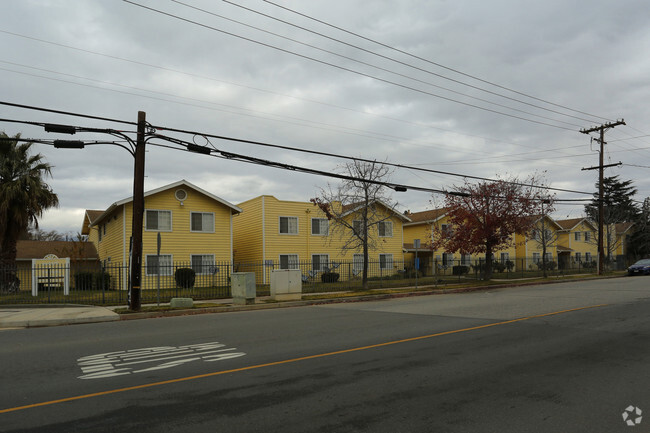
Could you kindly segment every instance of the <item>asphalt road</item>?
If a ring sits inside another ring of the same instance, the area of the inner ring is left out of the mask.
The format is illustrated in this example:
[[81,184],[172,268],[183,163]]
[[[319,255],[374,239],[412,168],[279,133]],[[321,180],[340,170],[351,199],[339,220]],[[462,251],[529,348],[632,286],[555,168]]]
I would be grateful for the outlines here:
[[[650,278],[636,277],[448,295],[425,296],[382,301],[44,328],[0,331],[0,432],[500,432],[650,432]],[[634,407],[626,419],[637,425],[628,426],[622,415],[629,406]]]

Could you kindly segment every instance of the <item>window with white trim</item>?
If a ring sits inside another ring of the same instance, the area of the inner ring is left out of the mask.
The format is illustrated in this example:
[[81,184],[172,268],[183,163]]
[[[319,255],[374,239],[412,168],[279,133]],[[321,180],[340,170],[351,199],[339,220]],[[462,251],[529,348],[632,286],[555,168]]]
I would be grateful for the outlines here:
[[311,218],[311,235],[327,236],[329,229],[329,221],[325,218]]
[[441,237],[446,238],[448,238],[452,236],[453,234],[453,229],[451,225],[449,224],[441,224],[440,228],[441,230]]
[[191,267],[197,275],[208,275],[213,273],[215,269],[215,256],[208,254],[206,255],[191,255]]
[[293,235],[298,234],[298,217],[280,216],[279,219],[279,234],[291,234]]
[[168,210],[145,210],[145,230],[156,231],[172,231],[172,212]]
[[553,257],[552,253],[546,253],[545,256],[545,261],[548,263],[552,261],[553,261]]
[[470,266],[471,264],[471,254],[462,254],[461,257],[461,265],[466,266]]
[[214,220],[214,213],[208,212],[191,212],[190,214],[191,224],[190,231],[195,232],[214,233],[215,229]]
[[575,255],[575,259],[576,263],[581,263],[582,261],[582,256],[581,252],[576,252]]
[[585,234],[584,239],[585,237],[585,242],[590,242],[591,238],[591,234],[592,233],[588,232],[583,233]]
[[363,270],[364,264],[364,255],[362,254],[354,254],[353,257],[353,270],[355,274],[360,272]]
[[534,264],[535,263],[539,263],[541,260],[541,254],[537,252],[533,252],[533,256],[532,256]]
[[581,238],[582,232],[575,232],[574,235],[574,240],[577,241],[581,241],[582,237]]
[[443,253],[442,258],[442,265],[446,267],[449,266],[453,266],[454,258],[454,254],[452,253]]
[[280,255],[279,257],[280,269],[299,269],[298,255],[294,254],[289,254],[287,255]]
[[313,254],[312,257],[312,270],[315,271],[320,271],[325,272],[329,265],[329,255],[325,254]]
[[392,270],[393,268],[393,254],[379,254],[380,269],[384,270],[388,269]]
[[505,264],[509,259],[509,254],[508,252],[504,252],[500,254],[500,259],[502,264]]
[[145,262],[146,276],[155,276],[159,275],[164,276],[169,276],[173,275],[173,268],[172,255],[146,255]]
[[592,259],[591,254],[590,252],[586,252],[585,255],[585,261],[589,263],[591,263]]
[[392,237],[393,235],[393,225],[392,221],[380,221],[378,225],[379,236],[382,237]]

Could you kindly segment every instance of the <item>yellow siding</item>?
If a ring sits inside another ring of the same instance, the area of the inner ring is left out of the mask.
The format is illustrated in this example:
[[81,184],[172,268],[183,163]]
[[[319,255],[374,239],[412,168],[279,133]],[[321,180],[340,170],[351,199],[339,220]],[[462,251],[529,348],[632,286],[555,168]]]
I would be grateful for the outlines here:
[[235,262],[240,263],[250,263],[263,260],[263,232],[262,228],[263,212],[263,206],[264,196],[254,198],[238,205],[243,211],[243,212],[233,217],[234,255]]
[[[243,212],[234,219],[234,228],[236,259],[236,267],[240,265],[241,271],[245,270],[243,264],[248,263],[262,264],[267,260],[277,264],[281,255],[296,254],[300,262],[310,262],[313,255],[328,255],[330,263],[338,261],[352,261],[355,251],[342,251],[344,240],[333,234],[331,227],[329,236],[311,235],[312,218],[327,218],[320,209],[309,202],[284,201],[268,195],[258,197],[239,204]],[[377,251],[371,251],[369,260],[374,261],[379,260],[379,254],[393,254],[393,262],[403,262],[403,251],[402,220],[396,216],[390,218],[393,224],[393,236],[379,238]],[[280,217],[297,217],[298,234],[280,234]],[[257,269],[256,279],[264,278],[260,269]],[[377,227],[371,235],[378,239]]]
[[[176,187],[167,189],[145,197],[145,210],[159,210],[172,211],[172,231],[161,231],[161,255],[172,255],[172,261],[175,266],[191,266],[191,255],[212,255],[217,266],[222,262],[232,262],[232,243],[231,208],[195,190],[187,185],[182,184]],[[128,202],[117,207],[97,225],[90,228],[89,240],[95,244],[100,260],[105,263],[124,265],[128,265],[132,222],[133,202]],[[191,232],[191,216],[192,212],[214,213],[214,232]],[[146,220],[143,220],[143,265],[146,264],[146,256],[157,254],[157,230],[146,230]],[[182,204],[175,198],[174,193],[179,187],[187,191],[187,197]],[[143,271],[143,278],[154,278],[145,276],[147,271]],[[99,241],[99,230],[103,232]]]

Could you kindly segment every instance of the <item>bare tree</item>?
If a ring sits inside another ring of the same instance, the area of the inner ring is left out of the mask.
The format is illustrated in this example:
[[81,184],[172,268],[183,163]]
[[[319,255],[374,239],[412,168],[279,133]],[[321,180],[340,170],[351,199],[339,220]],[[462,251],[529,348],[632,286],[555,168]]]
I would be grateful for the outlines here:
[[339,185],[335,187],[328,183],[327,188],[321,188],[319,197],[312,198],[311,202],[323,211],[331,223],[331,239],[337,237],[343,241],[342,248],[343,255],[348,251],[362,251],[363,255],[362,287],[365,291],[368,287],[368,275],[369,251],[379,249],[378,237],[370,234],[375,230],[380,230],[388,226],[384,223],[392,217],[393,210],[396,205],[387,194],[387,189],[386,185],[392,172],[387,166],[380,162],[366,162],[356,160],[341,167],[341,173],[345,180]]

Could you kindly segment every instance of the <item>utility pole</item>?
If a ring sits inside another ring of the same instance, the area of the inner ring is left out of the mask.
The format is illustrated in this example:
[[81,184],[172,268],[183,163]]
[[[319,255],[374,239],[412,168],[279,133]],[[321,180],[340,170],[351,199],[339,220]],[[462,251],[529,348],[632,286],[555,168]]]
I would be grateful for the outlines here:
[[612,128],[619,125],[627,125],[622,118],[621,120],[614,122],[609,122],[605,124],[587,129],[581,129],[580,132],[584,134],[599,131],[600,135],[599,141],[600,145],[599,166],[599,192],[598,209],[599,215],[598,238],[598,275],[602,275],[604,262],[604,244],[603,240],[604,226],[604,199],[603,195],[604,169],[604,158],[605,130]]
[[140,310],[141,306],[141,284],[142,262],[142,240],[144,208],[144,185],[145,163],[145,145],[146,113],[139,110],[138,115],[137,136],[134,157],[133,205],[132,232],[132,250],[131,273],[131,280],[129,302],[129,308],[134,311]]

